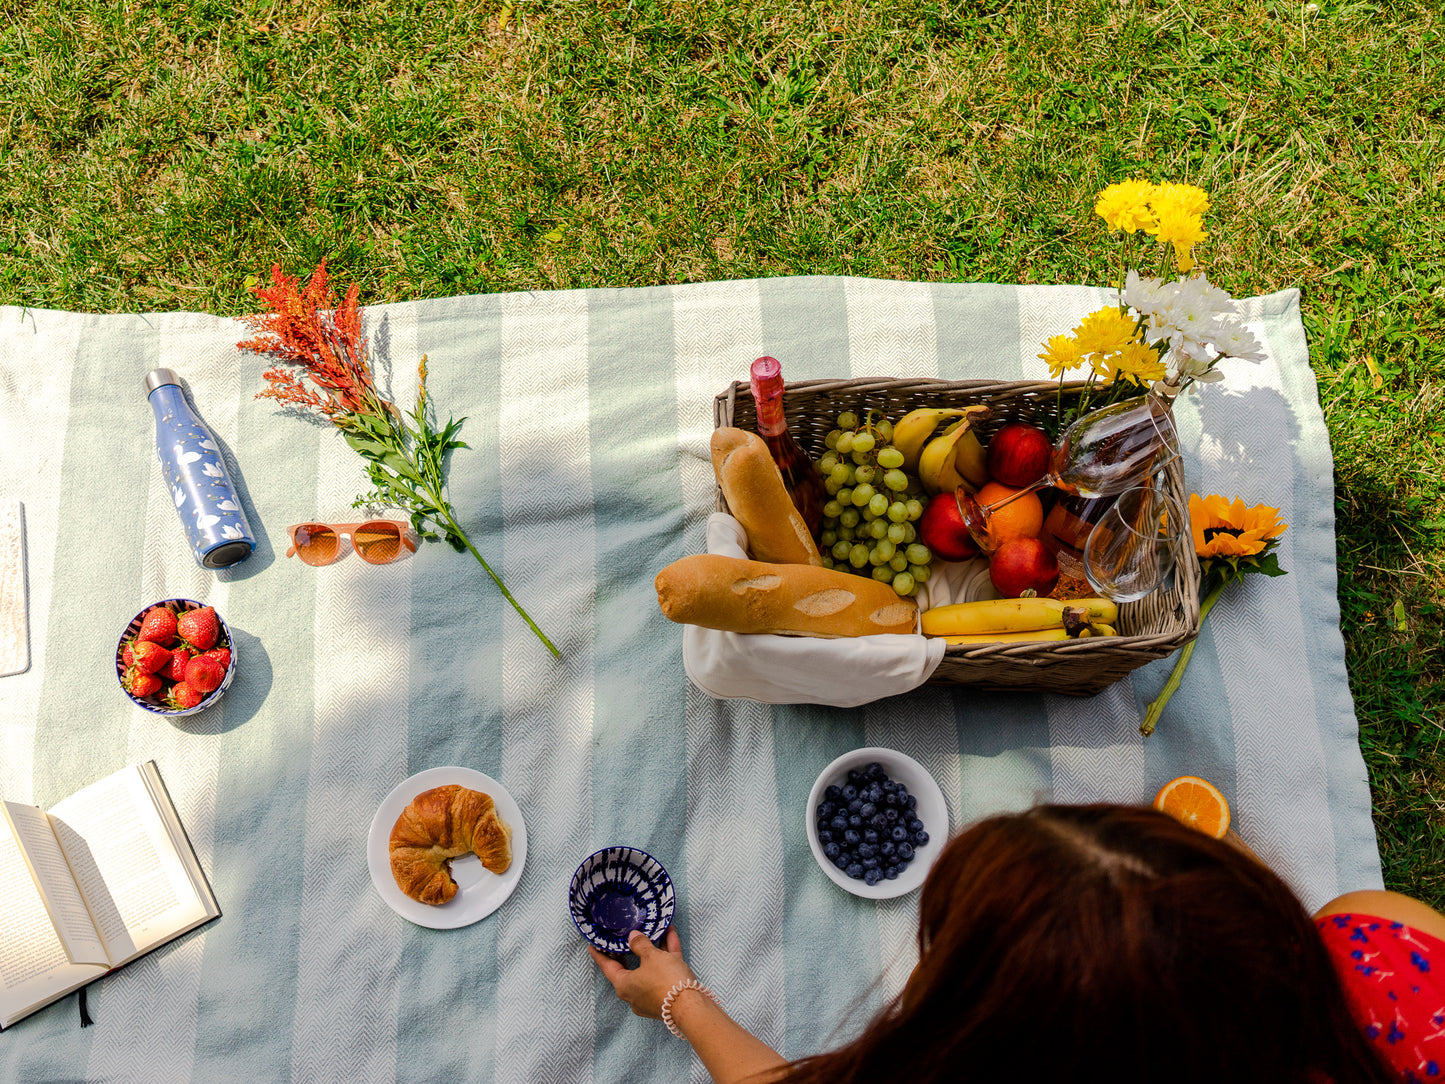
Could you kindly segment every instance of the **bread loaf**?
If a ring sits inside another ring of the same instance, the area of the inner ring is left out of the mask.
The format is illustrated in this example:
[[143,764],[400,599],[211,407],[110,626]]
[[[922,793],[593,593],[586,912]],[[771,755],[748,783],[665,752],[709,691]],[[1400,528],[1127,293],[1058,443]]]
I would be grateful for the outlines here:
[[476,853],[487,870],[502,874],[511,864],[511,830],[498,816],[491,795],[454,785],[447,785],[422,792],[404,809],[393,827],[389,840],[390,865],[398,887],[411,898],[432,906],[449,902],[459,890],[450,873],[450,859],[469,853]]
[[787,492],[780,472],[763,440],[756,435],[741,429],[724,427],[715,430],[711,439],[711,455],[716,477],[730,511],[747,533],[751,554],[759,561],[822,566],[821,556],[804,520]]
[[874,580],[809,565],[766,563],[716,555],[694,555],[679,560],[663,569],[654,580],[663,614],[675,622],[740,633],[783,633],[822,637],[850,637],[882,633],[910,634],[916,631],[918,611],[913,599],[899,597],[891,587]]

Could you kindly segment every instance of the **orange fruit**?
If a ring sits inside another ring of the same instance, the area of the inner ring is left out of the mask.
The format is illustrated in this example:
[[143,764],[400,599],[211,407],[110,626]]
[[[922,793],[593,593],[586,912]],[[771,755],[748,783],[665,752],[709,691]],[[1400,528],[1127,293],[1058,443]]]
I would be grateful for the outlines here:
[[1218,788],[1204,779],[1194,776],[1181,776],[1165,784],[1156,795],[1152,804],[1154,808],[1216,839],[1223,839],[1229,828],[1231,819],[1228,803]]
[[[1018,537],[1038,538],[1043,526],[1042,504],[1036,492],[1028,492],[989,514],[988,527],[990,537],[995,547]],[[992,480],[983,486],[976,495],[976,500],[982,505],[990,505],[1021,491]]]

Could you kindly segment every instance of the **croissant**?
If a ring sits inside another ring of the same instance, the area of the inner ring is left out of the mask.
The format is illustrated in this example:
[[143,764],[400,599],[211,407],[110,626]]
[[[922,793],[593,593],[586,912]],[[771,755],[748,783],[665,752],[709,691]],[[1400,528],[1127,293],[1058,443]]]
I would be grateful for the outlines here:
[[409,897],[425,904],[440,905],[451,900],[459,889],[450,874],[450,859],[470,852],[477,854],[486,869],[502,874],[511,864],[510,828],[498,817],[492,797],[454,784],[430,789],[418,795],[401,813],[392,830],[389,841],[391,870],[398,887]]

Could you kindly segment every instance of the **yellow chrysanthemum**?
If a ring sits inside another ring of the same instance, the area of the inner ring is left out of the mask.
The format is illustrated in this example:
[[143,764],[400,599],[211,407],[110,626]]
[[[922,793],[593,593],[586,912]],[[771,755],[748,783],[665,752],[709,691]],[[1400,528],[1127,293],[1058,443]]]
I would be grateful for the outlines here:
[[1112,184],[1096,195],[1095,212],[1105,220],[1110,229],[1132,233],[1140,229],[1147,230],[1155,223],[1149,205],[1157,186],[1146,180],[1136,179]]
[[1192,493],[1189,501],[1192,532],[1196,551],[1201,560],[1217,557],[1248,557],[1261,553],[1271,539],[1279,537],[1288,526],[1278,520],[1278,509],[1262,505],[1247,507],[1238,496],[1232,503],[1217,494],[1204,497]]
[[1052,377],[1061,377],[1063,373],[1080,365],[1084,360],[1073,337],[1066,335],[1054,335],[1044,345],[1044,352],[1037,356],[1046,362]]
[[1096,311],[1085,318],[1074,332],[1077,349],[1081,355],[1116,353],[1137,337],[1139,328],[1136,319],[1112,306]]
[[1157,186],[1151,204],[1156,212],[1164,208],[1177,208],[1187,214],[1203,216],[1210,208],[1209,195],[1202,189],[1193,185],[1164,182]]
[[1113,380],[1124,379],[1138,385],[1165,379],[1166,367],[1160,359],[1158,349],[1141,342],[1133,342],[1128,344],[1110,359],[1110,367],[1113,373]]
[[1193,267],[1192,246],[1207,239],[1200,215],[1186,211],[1181,204],[1167,204],[1161,207],[1156,206],[1156,222],[1154,227],[1148,231],[1162,243],[1172,244],[1179,273],[1188,273]]

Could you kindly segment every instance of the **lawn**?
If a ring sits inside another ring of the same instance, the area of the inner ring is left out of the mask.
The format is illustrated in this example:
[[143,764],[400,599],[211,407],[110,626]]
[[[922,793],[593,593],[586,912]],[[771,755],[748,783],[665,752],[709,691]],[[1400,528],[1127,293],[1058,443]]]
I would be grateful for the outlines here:
[[184,309],[236,314],[250,309],[246,285],[276,261],[299,271],[327,256],[338,279],[359,281],[369,302],[487,291],[613,286],[811,273],[958,281],[1107,282],[1116,248],[1088,211],[1095,190],[1127,176],[1188,180],[1212,192],[1211,239],[1199,252],[1212,278],[1238,295],[1298,287],[1335,455],[1342,622],[1388,885],[1445,907],[1445,770],[1440,712],[1445,534],[1445,243],[1445,23],[1435,3],[1095,0],[604,3],[198,2],[146,4],[0,0],[0,303],[101,312]]

